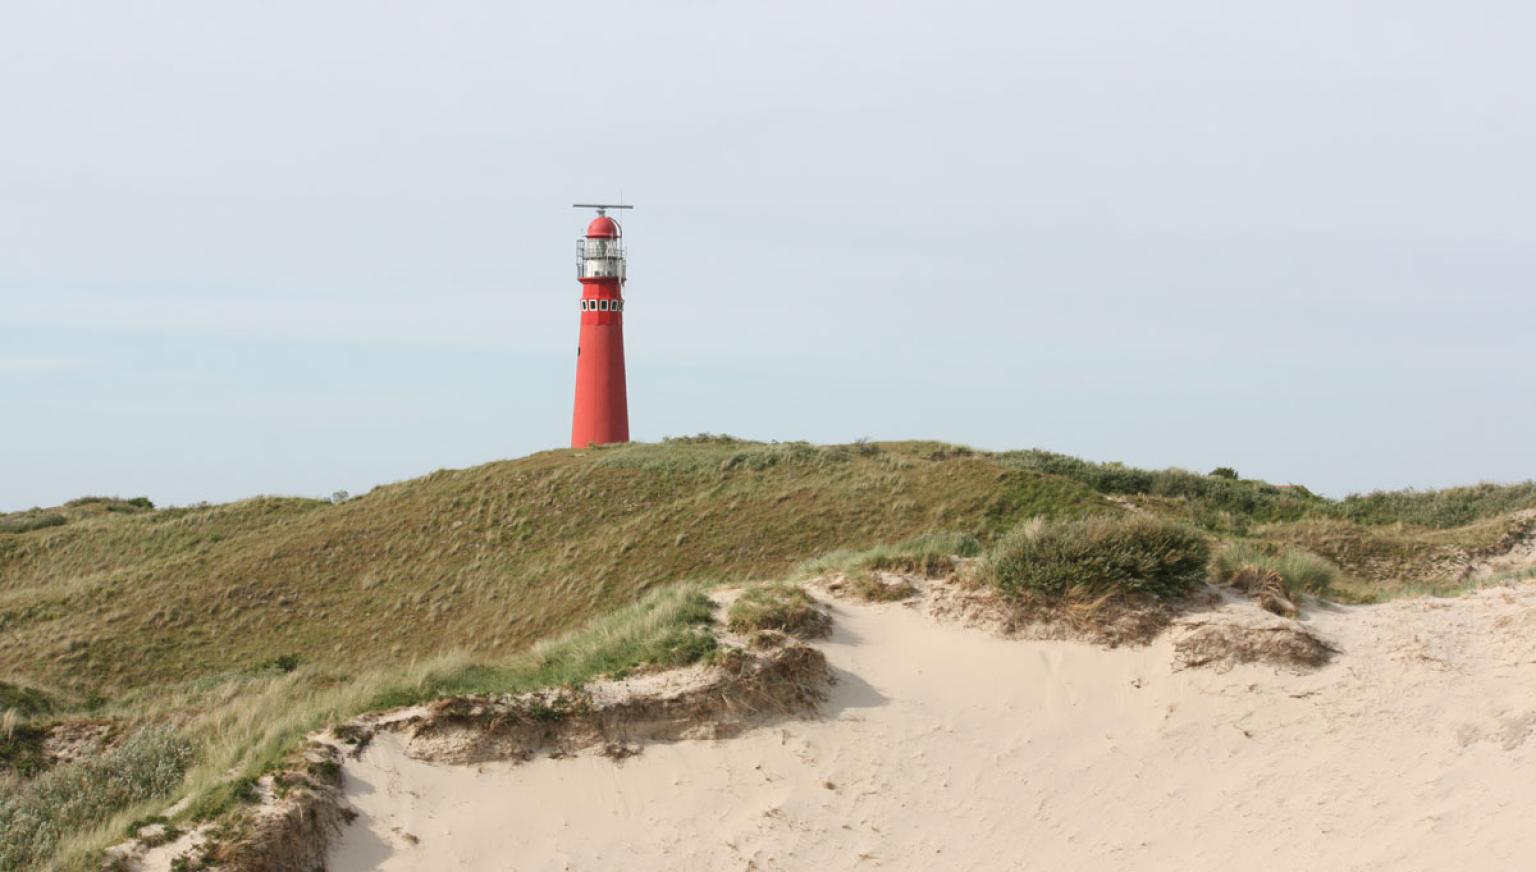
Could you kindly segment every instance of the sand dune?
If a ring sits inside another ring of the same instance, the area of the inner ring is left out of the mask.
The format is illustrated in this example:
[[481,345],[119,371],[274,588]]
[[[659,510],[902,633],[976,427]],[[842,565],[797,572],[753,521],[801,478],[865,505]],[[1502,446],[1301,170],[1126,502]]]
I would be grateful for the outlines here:
[[1331,665],[1304,675],[1245,665],[1225,672],[1175,669],[1168,636],[1145,648],[1107,650],[1079,643],[1011,641],[931,618],[911,606],[832,603],[836,633],[821,646],[838,679],[820,719],[777,722],[729,739],[655,744],[621,763],[598,756],[461,766],[422,763],[406,756],[399,737],[383,731],[345,774],[346,796],[361,816],[336,840],[330,870],[733,870],[822,869],[1073,870],[1523,869],[1536,867],[1530,822],[1536,794],[1536,585],[1485,591],[1454,600],[1403,601],[1381,606],[1313,609],[1307,623],[1341,650]]

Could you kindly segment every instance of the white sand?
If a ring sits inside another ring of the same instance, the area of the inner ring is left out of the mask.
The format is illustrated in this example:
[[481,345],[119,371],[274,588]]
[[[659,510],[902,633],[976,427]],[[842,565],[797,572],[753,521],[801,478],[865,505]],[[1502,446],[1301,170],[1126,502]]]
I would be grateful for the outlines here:
[[619,764],[598,756],[457,768],[407,759],[397,738],[383,733],[346,773],[346,794],[361,814],[333,848],[330,870],[773,870],[777,869],[1046,870],[1485,870],[1536,867],[1536,585],[1469,596],[1314,612],[1310,624],[1344,652],[1328,668],[1303,677],[1250,666],[1224,673],[1172,670],[1168,640],[1143,649],[1105,650],[1077,643],[1008,641],[933,620],[900,605],[833,604],[837,633],[823,648],[840,679],[821,720],[785,722],[724,740],[658,744]]

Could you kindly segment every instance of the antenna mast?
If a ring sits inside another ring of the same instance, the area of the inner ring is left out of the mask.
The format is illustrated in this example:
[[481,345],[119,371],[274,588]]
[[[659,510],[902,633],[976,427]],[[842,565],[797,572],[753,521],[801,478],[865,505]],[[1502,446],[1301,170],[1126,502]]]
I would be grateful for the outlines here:
[[589,208],[596,209],[600,217],[604,216],[607,209],[631,209],[635,208],[633,205],[617,204],[581,203],[575,203],[572,208]]

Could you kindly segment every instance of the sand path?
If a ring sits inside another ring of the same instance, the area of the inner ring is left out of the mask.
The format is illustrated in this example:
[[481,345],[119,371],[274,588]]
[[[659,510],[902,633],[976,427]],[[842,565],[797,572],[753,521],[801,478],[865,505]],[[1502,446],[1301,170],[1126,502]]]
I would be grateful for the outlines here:
[[331,851],[331,872],[370,870],[820,870],[824,869],[1071,870],[1536,869],[1536,585],[1445,599],[1315,611],[1310,624],[1343,650],[1332,666],[1301,676],[1249,666],[1227,672],[1173,671],[1167,639],[1144,649],[1105,650],[1078,643],[1008,641],[929,618],[904,606],[833,603],[836,635],[821,645],[839,680],[820,720],[781,722],[731,739],[657,744],[621,764],[596,756],[455,767],[411,761],[395,736],[382,733],[346,773],[346,794],[360,814]]

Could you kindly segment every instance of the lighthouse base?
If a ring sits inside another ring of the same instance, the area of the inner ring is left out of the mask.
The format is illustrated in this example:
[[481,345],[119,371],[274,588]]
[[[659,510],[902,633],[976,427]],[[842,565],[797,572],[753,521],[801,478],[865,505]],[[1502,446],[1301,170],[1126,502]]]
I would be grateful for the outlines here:
[[627,395],[622,328],[621,322],[604,324],[583,324],[578,351],[577,378],[571,447],[582,448],[592,444],[606,444],[629,442]]

